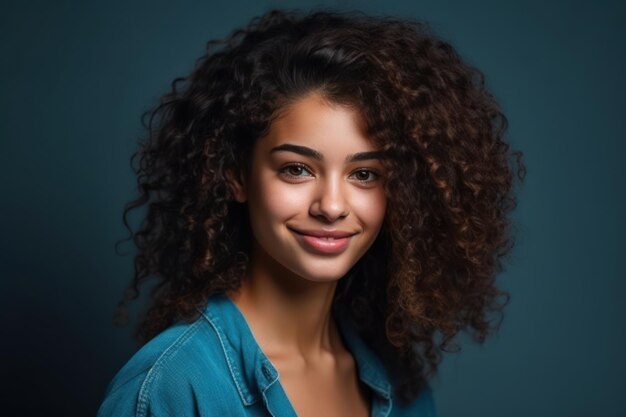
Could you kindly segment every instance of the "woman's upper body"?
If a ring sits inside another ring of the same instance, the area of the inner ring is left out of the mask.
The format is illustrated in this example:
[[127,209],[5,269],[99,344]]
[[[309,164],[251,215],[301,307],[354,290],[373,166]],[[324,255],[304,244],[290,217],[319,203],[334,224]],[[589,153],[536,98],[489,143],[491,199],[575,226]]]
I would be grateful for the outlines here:
[[[144,282],[156,277],[152,303],[139,327],[140,337],[151,340],[117,377],[103,405],[101,415],[132,413],[160,415],[257,413],[316,415],[388,415],[433,415],[428,381],[456,334],[463,329],[482,341],[496,324],[490,315],[503,307],[494,279],[511,244],[508,214],[515,205],[512,180],[524,170],[504,139],[506,119],[485,87],[481,73],[465,63],[450,45],[432,35],[424,24],[399,19],[327,12],[304,14],[271,11],[222,41],[213,41],[190,75],[177,80],[155,109],[148,113],[148,136],[134,159],[140,194],[126,209],[147,208],[139,230],[130,233],[138,250],[129,302]],[[346,331],[343,340],[332,313],[347,318],[381,361]],[[248,325],[227,303],[207,302],[218,294],[227,294],[245,317]]]
[[[193,322],[174,325],[158,335],[140,349],[111,382],[97,417],[117,417],[264,416],[297,416],[281,381],[279,371],[260,347],[243,314],[227,295],[213,296],[199,318]],[[363,341],[348,320],[335,316],[343,341],[354,358],[360,382],[370,394],[370,415],[374,417],[393,416],[434,417],[436,414],[431,392],[428,386],[412,403],[404,404],[394,397],[386,370],[378,357]],[[328,405],[319,397],[318,415],[330,416],[324,410]],[[310,395],[315,399],[315,391]]]

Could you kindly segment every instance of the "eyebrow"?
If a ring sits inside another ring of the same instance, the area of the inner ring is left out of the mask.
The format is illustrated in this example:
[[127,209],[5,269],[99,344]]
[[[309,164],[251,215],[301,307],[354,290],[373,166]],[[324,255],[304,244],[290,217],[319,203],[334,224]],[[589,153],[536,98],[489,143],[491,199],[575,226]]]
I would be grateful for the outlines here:
[[[320,161],[324,160],[323,154],[311,148],[305,146],[289,144],[282,144],[271,149],[269,153],[282,152],[291,152],[315,159]],[[369,151],[367,152],[362,152],[351,154],[346,157],[346,162],[356,162],[375,159],[385,159],[387,156],[385,152],[379,151]]]

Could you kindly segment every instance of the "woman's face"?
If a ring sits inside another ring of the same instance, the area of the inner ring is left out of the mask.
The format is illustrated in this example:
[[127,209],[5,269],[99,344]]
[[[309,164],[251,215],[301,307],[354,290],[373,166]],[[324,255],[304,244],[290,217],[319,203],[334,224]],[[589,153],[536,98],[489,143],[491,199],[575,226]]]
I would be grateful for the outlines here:
[[384,219],[386,203],[384,188],[385,170],[380,158],[381,154],[364,135],[362,121],[357,112],[346,107],[329,103],[316,94],[311,94],[291,104],[271,126],[267,135],[257,141],[253,153],[250,174],[245,183],[236,193],[239,201],[247,201],[254,240],[251,268],[266,266],[266,270],[276,271],[287,270],[307,280],[318,282],[334,281],[342,277],[364,254],[376,239]]

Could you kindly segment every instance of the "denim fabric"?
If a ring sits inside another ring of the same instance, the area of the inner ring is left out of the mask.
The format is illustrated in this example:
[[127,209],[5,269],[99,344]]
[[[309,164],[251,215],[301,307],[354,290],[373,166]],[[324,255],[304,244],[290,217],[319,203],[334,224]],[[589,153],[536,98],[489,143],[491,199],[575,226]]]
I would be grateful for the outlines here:
[[[119,372],[110,384],[103,402],[98,412],[98,417],[119,417],[254,416],[292,417],[297,415],[280,383],[279,373],[259,347],[241,311],[226,295],[211,297],[201,316],[194,322],[174,325],[161,333],[141,348]],[[387,374],[380,360],[358,335],[355,329],[346,320],[336,317],[343,340],[355,359],[360,380],[372,390],[371,417],[397,417],[403,416],[436,417],[431,390],[426,388],[412,404],[403,405],[394,400]]]

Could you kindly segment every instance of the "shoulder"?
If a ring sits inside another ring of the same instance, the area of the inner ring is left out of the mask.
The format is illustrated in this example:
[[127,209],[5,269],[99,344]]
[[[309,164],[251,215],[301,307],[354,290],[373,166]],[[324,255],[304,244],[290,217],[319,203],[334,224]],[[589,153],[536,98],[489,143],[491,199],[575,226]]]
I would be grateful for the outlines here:
[[437,417],[436,409],[433,394],[431,387],[428,384],[419,394],[417,398],[408,403],[395,402],[393,408],[391,415],[399,417],[409,416],[416,417],[416,416],[423,417]]
[[[118,416],[122,417],[129,416],[139,417],[148,416],[197,416],[200,405],[220,407],[239,399],[232,388],[228,386],[228,381],[232,382],[219,338],[208,321],[200,318],[194,322],[174,325],[158,335],[141,348],[116,375],[110,384],[97,417]],[[213,401],[219,397],[220,401]]]

